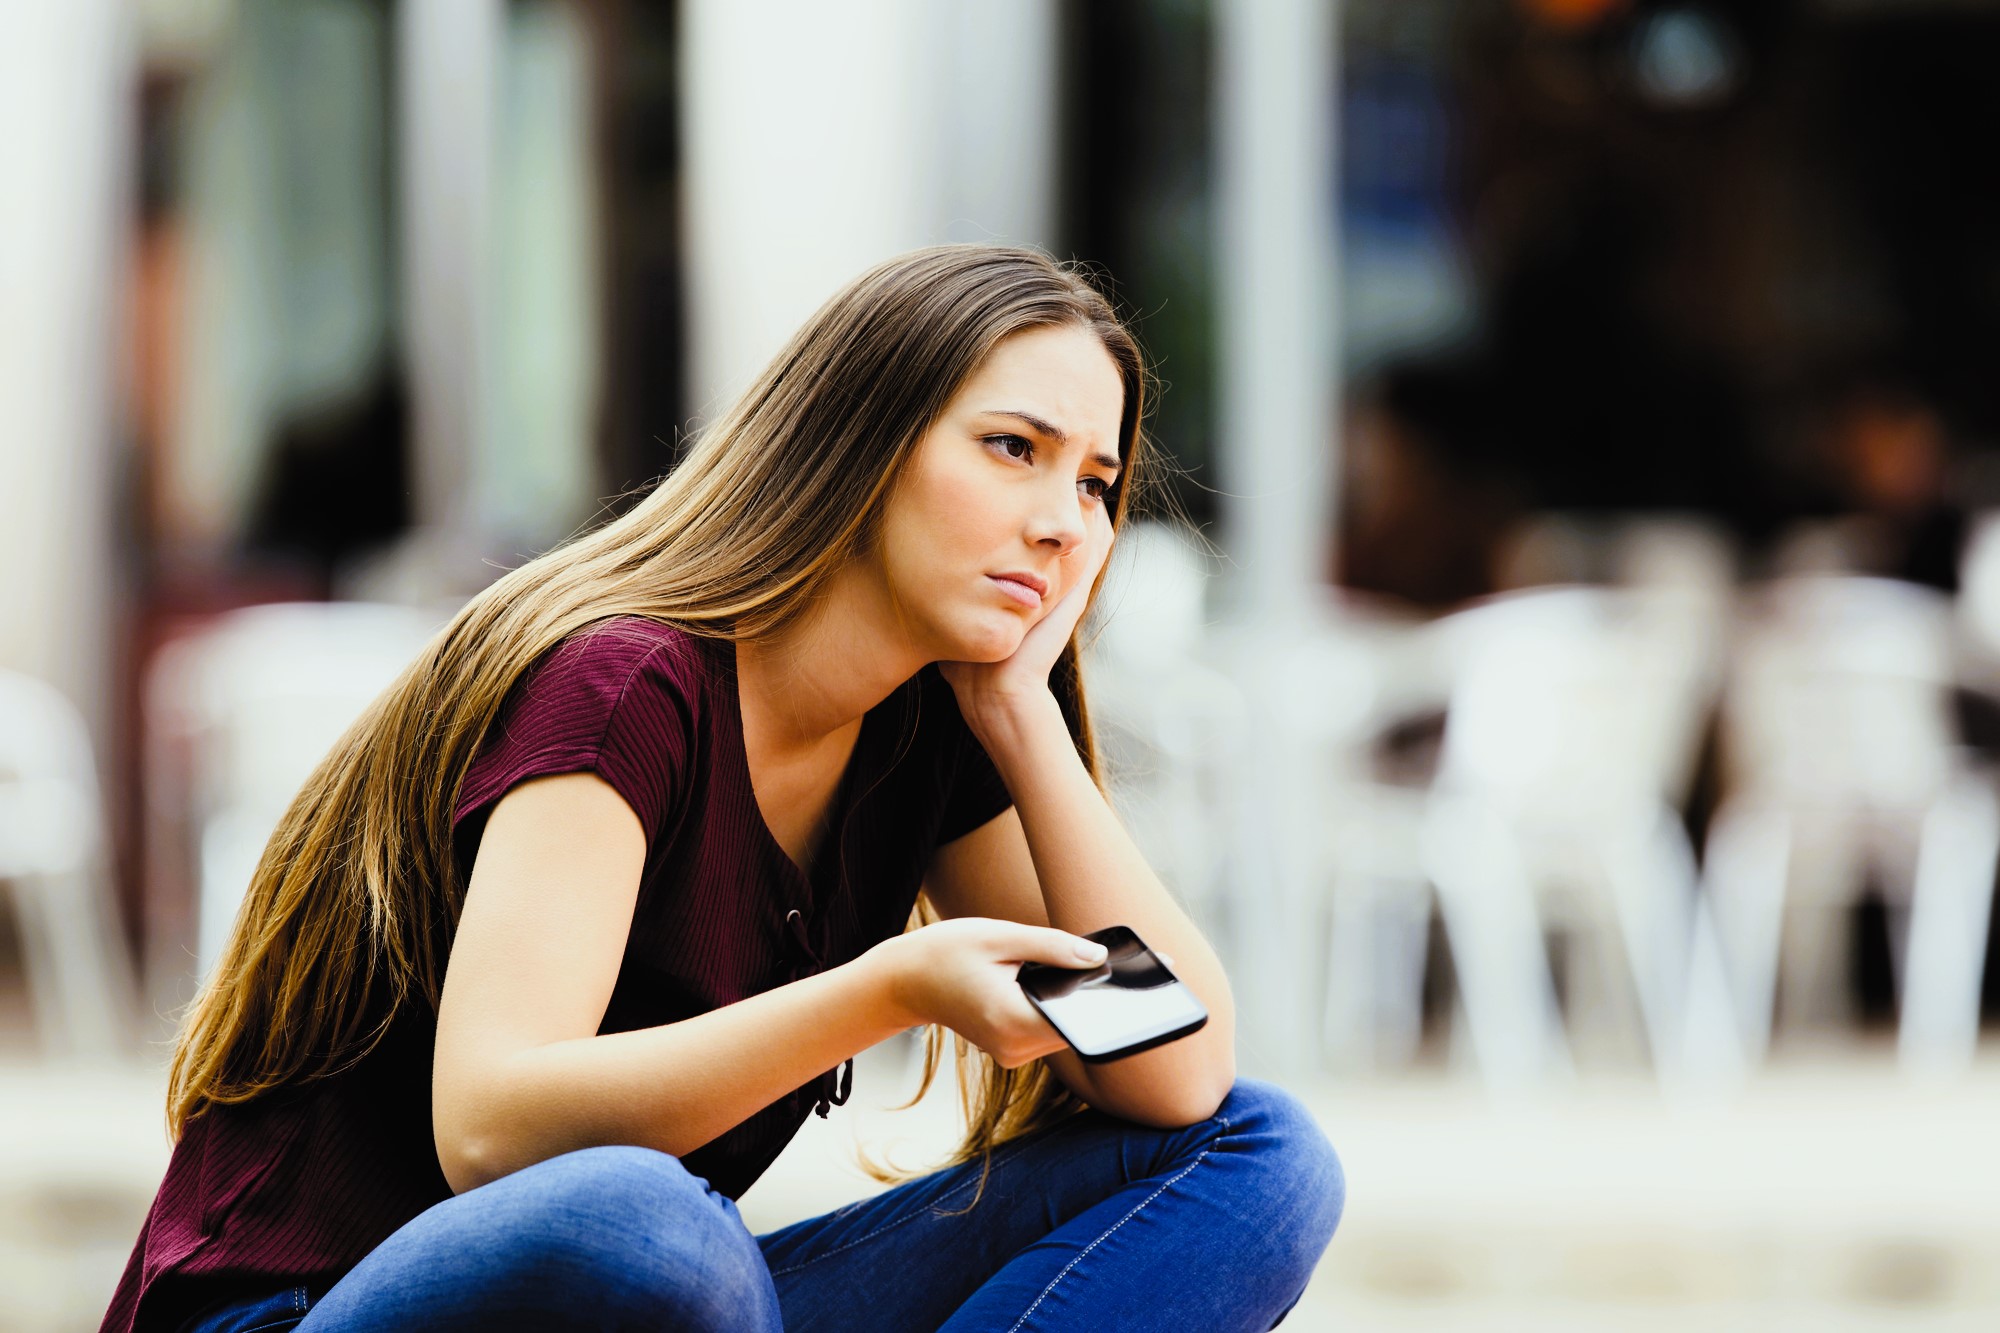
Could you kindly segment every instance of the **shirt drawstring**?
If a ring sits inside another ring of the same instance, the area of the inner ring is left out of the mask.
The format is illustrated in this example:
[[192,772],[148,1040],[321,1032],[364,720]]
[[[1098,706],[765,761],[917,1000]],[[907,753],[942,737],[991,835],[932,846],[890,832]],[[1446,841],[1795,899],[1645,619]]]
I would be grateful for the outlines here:
[[[853,1063],[851,1056],[836,1070],[829,1070],[819,1076],[812,1085],[816,1094],[814,1112],[822,1118],[827,1118],[830,1106],[845,1105],[851,1095]],[[820,972],[824,966],[823,960],[810,941],[803,916],[797,909],[791,909],[786,918],[792,939],[801,957],[793,963],[791,980],[796,981]]]

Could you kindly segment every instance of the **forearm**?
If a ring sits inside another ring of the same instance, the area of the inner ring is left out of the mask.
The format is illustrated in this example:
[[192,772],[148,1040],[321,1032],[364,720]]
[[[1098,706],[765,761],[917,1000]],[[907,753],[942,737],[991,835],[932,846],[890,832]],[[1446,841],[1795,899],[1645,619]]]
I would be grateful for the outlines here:
[[1221,1102],[1234,1078],[1234,1008],[1226,975],[1212,948],[1151,869],[1083,765],[1052,696],[1045,703],[982,721],[981,739],[1006,783],[1022,822],[1051,925],[1082,935],[1116,923],[1131,926],[1149,946],[1172,957],[1176,974],[1200,996],[1211,1016],[1206,1027],[1192,1036],[1111,1064],[1087,1065],[1070,1052],[1052,1059],[1066,1080],[1096,1106],[1139,1121],[1177,1120]]
[[575,1149],[610,1144],[646,1145],[679,1157],[693,1151],[803,1084],[917,1021],[897,1000],[889,965],[878,949],[842,966],[680,1022],[633,1031],[571,1039],[494,1055],[476,1090],[461,1094],[459,1105],[437,1107],[438,1148],[448,1181],[457,1192]]

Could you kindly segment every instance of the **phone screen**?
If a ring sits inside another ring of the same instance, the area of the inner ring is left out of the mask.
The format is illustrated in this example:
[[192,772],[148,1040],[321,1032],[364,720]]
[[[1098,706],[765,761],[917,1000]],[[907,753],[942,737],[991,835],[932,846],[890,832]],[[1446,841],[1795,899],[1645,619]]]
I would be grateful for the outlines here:
[[1131,1053],[1195,1031],[1207,1020],[1206,1007],[1127,926],[1098,931],[1087,937],[1107,946],[1107,961],[1093,969],[1072,969],[1036,964],[1023,965],[1020,981],[1031,999],[1070,1045],[1086,1058],[1099,1059]]

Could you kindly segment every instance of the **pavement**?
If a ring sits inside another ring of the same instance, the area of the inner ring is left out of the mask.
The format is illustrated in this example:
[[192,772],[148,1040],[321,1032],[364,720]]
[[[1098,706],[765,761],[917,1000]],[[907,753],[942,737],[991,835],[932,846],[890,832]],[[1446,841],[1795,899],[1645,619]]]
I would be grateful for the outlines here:
[[[1390,1078],[1292,1080],[1340,1150],[1349,1178],[1348,1208],[1339,1234],[1285,1331],[1646,1330],[2000,1330],[2000,1049],[1989,1043],[1973,1073],[1944,1087],[1909,1084],[1882,1048],[1855,1043],[1780,1058],[1734,1095],[1705,1102],[1669,1102],[1643,1074],[1593,1076],[1537,1099],[1497,1102],[1465,1074],[1434,1069]],[[95,1329],[165,1164],[164,1064],[52,1064],[20,1041],[0,1048],[0,1333]],[[827,1210],[880,1188],[856,1163],[859,1148],[910,1166],[934,1161],[957,1136],[957,1110],[947,1085],[907,1112],[890,1110],[914,1085],[908,1047],[899,1039],[858,1059],[853,1100],[827,1120],[814,1119],[740,1204],[747,1224],[760,1231]]]

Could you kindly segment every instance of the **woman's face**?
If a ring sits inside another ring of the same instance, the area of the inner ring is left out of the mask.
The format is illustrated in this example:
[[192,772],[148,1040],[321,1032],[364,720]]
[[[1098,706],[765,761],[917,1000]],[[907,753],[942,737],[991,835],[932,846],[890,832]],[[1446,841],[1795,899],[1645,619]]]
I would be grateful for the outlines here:
[[1110,540],[1106,491],[1119,480],[1118,439],[1124,391],[1117,367],[1094,333],[1071,325],[1024,331],[1001,342],[923,436],[887,509],[877,560],[906,625],[934,659],[992,662],[1011,656],[1026,632],[1090,571],[1090,555]]

